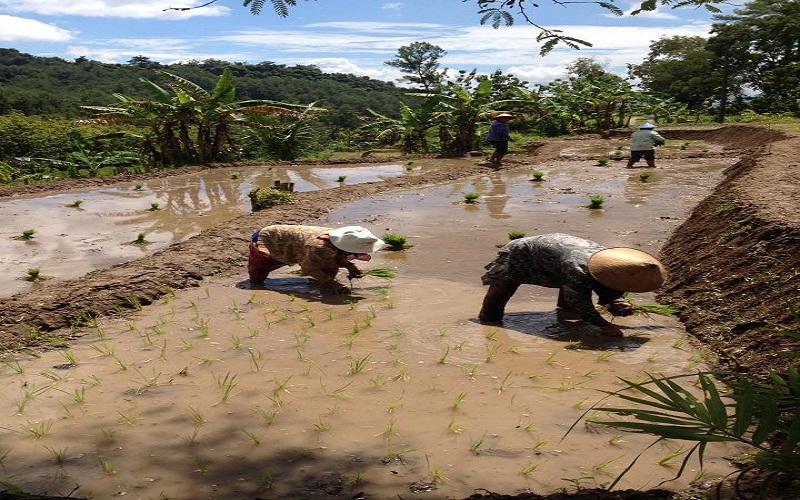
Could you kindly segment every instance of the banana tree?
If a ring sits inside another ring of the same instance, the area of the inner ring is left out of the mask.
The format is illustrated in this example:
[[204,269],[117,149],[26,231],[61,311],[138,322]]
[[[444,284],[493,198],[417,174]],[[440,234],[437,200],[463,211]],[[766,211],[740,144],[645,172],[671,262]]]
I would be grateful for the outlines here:
[[435,115],[438,101],[434,99],[426,99],[421,101],[418,108],[412,108],[401,102],[400,119],[388,117],[373,110],[369,109],[374,118],[370,119],[368,123],[358,129],[375,134],[375,138],[383,144],[393,144],[400,143],[403,152],[410,153],[418,151],[427,152],[429,148],[427,137],[428,130],[434,126],[433,119]]
[[283,104],[279,106],[269,106],[263,105],[255,107],[241,109],[235,116],[238,124],[250,128],[252,132],[251,136],[263,144],[271,155],[280,160],[294,160],[302,154],[309,143],[315,138],[312,125],[327,109],[316,106],[316,102],[304,106]]

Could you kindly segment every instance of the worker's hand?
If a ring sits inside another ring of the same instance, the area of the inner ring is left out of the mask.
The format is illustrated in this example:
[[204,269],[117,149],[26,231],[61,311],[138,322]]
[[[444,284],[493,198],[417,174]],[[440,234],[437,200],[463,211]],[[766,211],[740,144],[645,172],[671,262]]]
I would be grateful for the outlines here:
[[350,292],[349,288],[345,286],[340,283],[334,281],[334,282],[325,283],[321,285],[321,293],[326,294],[346,294]]
[[611,324],[603,326],[600,332],[602,336],[611,337],[622,337],[623,333],[621,329],[615,325]]
[[348,279],[353,280],[351,279],[356,279],[364,277],[363,276],[363,274],[361,270],[357,269],[352,269],[348,274]]
[[611,303],[608,307],[608,311],[614,316],[630,316],[634,314],[634,310],[633,305],[627,302],[623,301],[616,301]]

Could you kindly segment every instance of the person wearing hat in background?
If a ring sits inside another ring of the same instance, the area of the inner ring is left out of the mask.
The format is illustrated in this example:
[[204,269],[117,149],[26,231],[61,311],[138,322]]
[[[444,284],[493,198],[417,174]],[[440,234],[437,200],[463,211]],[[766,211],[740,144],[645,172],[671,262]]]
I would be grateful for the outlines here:
[[598,294],[598,304],[606,307],[613,316],[628,316],[634,313],[632,305],[621,298],[627,292],[647,292],[659,288],[665,280],[665,269],[659,261],[647,253],[631,248],[606,248],[593,241],[562,233],[554,233],[516,239],[508,243],[500,250],[497,258],[485,267],[487,271],[482,277],[483,284],[489,286],[479,314],[479,320],[486,322],[502,322],[506,305],[521,284],[529,284],[559,289],[557,308],[559,321],[576,316],[585,322],[601,328],[601,335],[616,337],[624,335],[621,330],[601,316],[592,302],[592,292]]
[[371,253],[381,249],[386,243],[362,226],[347,226],[336,229],[315,226],[293,225],[271,225],[256,231],[252,236],[249,246],[248,270],[250,282],[255,285],[262,285],[269,273],[283,266],[298,264],[305,273],[320,282],[322,293],[347,293],[348,288],[335,280],[340,268],[347,268],[349,280],[363,276],[352,260],[371,261]]
[[508,142],[514,140],[510,134],[510,130],[508,123],[514,116],[508,113],[500,113],[494,117],[494,122],[490,125],[487,140],[493,146],[495,150],[488,161],[499,167],[503,158],[508,152]]
[[655,152],[654,147],[665,144],[665,138],[654,130],[655,126],[649,122],[640,125],[638,130],[631,135],[630,157],[626,168],[632,168],[643,156],[649,168],[656,168],[655,161]]

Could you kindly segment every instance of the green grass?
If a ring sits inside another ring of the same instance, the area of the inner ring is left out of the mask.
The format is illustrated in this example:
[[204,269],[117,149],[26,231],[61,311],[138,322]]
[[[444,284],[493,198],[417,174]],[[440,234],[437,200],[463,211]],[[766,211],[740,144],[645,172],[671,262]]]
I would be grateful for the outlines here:
[[667,316],[673,315],[677,313],[678,309],[671,306],[658,304],[640,304],[633,306],[634,311],[643,313],[648,314],[655,314]]

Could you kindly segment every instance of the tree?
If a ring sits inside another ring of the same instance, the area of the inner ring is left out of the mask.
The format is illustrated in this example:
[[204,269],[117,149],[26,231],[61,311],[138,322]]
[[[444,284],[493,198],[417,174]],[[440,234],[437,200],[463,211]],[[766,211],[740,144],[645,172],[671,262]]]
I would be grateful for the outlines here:
[[709,47],[729,72],[729,85],[748,85],[753,96],[752,105],[758,112],[787,112],[800,113],[800,46],[797,41],[800,30],[800,0],[753,0],[730,15],[716,17],[721,23],[713,25],[714,36],[709,40]]
[[162,71],[156,73],[169,82],[167,89],[145,78],[140,79],[147,87],[152,98],[148,100],[137,99],[121,94],[114,94],[119,103],[114,107],[86,106],[82,108],[95,112],[94,121],[131,123],[147,127],[151,133],[144,138],[143,149],[156,165],[180,165],[197,162],[206,163],[221,160],[227,152],[231,142],[231,126],[245,120],[245,116],[299,114],[294,105],[263,100],[235,101],[236,92],[231,71],[227,68],[218,79],[213,90],[209,92],[193,82],[174,74]]
[[674,37],[663,37],[651,43],[648,56],[640,65],[628,65],[629,76],[640,79],[640,87],[645,91],[654,93],[686,104],[688,108],[697,112],[704,111],[712,99],[717,96],[722,82],[722,73],[715,61],[714,53],[707,48],[707,40],[702,37],[672,36]]
[[398,68],[408,75],[399,79],[422,87],[416,89],[427,93],[435,91],[445,79],[445,71],[439,69],[439,61],[447,52],[441,48],[427,42],[414,42],[407,46],[402,46],[398,50],[396,59],[385,62],[386,65]]

